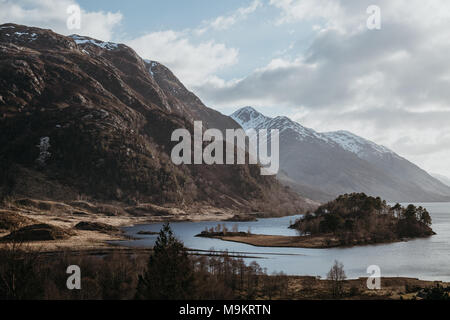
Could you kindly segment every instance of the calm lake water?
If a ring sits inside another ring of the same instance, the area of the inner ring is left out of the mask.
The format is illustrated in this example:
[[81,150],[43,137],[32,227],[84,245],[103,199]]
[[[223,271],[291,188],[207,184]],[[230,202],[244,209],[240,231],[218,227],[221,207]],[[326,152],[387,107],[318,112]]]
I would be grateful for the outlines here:
[[[343,262],[346,273],[349,278],[367,277],[366,268],[371,265],[377,265],[381,268],[382,276],[399,276],[419,278],[423,280],[435,280],[450,281],[450,203],[421,203],[431,214],[433,221],[432,229],[438,234],[430,238],[413,240],[405,242],[348,248],[316,249],[288,248],[260,248],[249,245],[224,241],[216,239],[196,238],[195,235],[207,228],[216,226],[219,222],[188,222],[172,223],[171,226],[177,238],[184,242],[185,246],[191,249],[229,251],[253,256],[258,258],[246,259],[247,262],[256,261],[270,273],[280,271],[292,275],[309,275],[325,277],[335,259]],[[286,235],[296,235],[295,231],[287,228],[291,222],[300,216],[292,216],[280,218],[262,219],[256,222],[225,222],[226,226],[231,229],[234,224],[238,224],[240,231],[247,231],[250,226],[253,234]],[[125,228],[127,234],[142,239],[138,240],[118,242],[123,245],[140,247],[153,245],[158,236],[136,235],[140,231],[152,231],[157,232],[163,227],[161,223],[146,225],[142,225]]]

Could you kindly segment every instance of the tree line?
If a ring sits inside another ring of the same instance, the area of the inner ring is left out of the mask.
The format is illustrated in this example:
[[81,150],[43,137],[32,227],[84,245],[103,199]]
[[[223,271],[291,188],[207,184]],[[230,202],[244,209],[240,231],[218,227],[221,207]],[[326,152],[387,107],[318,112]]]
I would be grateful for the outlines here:
[[[64,252],[56,254],[48,254],[34,250],[28,250],[24,243],[10,241],[0,252],[0,300],[173,300],[237,300],[319,298],[324,299],[361,298],[363,288],[347,282],[343,264],[335,260],[324,282],[318,277],[302,277],[288,276],[282,273],[269,274],[256,262],[246,263],[242,257],[233,257],[228,254],[211,253],[204,255],[191,255],[181,242],[175,238],[169,225],[162,227],[152,252],[146,254],[117,250],[110,254],[101,253],[97,256]],[[418,296],[423,299],[449,299],[449,287],[435,287],[437,288],[420,289]],[[79,266],[81,270],[81,290],[70,290],[67,286],[68,275],[66,271],[69,265]]]
[[[64,252],[53,254],[48,254],[34,250],[28,250],[26,244],[18,242],[8,242],[0,252],[0,300],[40,300],[44,299],[57,300],[154,300],[215,299],[226,300],[231,299],[286,298],[288,294],[288,277],[282,273],[269,275],[257,262],[247,263],[240,257],[232,257],[227,253],[212,253],[204,255],[191,255],[181,242],[175,238],[169,225],[167,223],[160,232],[153,250],[148,254],[121,253],[119,249],[114,253],[97,256]],[[81,270],[81,290],[69,290],[65,284],[69,276],[65,271],[69,265],[78,265]]]

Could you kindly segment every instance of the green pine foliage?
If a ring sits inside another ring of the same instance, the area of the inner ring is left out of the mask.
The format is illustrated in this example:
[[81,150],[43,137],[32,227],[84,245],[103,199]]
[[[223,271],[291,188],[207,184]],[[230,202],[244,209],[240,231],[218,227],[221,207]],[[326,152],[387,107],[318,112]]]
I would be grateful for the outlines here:
[[186,299],[194,292],[194,279],[193,266],[189,258],[186,250],[181,242],[175,238],[168,223],[163,227],[155,244],[153,252],[150,256],[146,270],[141,277],[140,275],[137,290],[137,298],[149,300],[175,300]]

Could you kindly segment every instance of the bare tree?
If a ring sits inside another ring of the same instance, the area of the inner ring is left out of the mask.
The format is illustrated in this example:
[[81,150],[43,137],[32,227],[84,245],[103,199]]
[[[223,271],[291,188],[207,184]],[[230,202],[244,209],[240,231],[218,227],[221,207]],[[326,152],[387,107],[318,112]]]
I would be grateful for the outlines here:
[[340,262],[336,260],[335,260],[334,264],[331,268],[327,275],[327,279],[329,280],[331,292],[333,296],[333,297],[337,298],[342,296],[343,292],[343,281],[347,278],[344,269],[344,265]]
[[40,265],[39,263],[40,249],[32,250],[20,239],[13,239],[4,243],[0,251],[0,300],[22,300],[37,299],[41,298],[42,288],[39,270]]

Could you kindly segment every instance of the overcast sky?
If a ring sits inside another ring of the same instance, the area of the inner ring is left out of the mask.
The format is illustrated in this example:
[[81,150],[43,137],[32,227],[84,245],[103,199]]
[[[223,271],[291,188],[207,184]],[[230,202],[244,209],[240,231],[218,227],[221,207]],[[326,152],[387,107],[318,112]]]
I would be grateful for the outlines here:
[[[356,0],[226,0],[221,1],[199,0],[135,0],[126,2],[114,0],[0,0],[0,23],[12,22],[48,28],[64,34],[76,33],[130,45],[144,58],[159,61],[167,66],[209,106],[229,115],[240,107],[250,105],[268,115],[284,115],[318,131],[348,130],[390,148],[428,171],[450,175],[450,0]],[[82,7],[81,30],[67,30],[67,9],[73,3]],[[378,5],[381,10],[381,30],[368,30],[367,25],[369,5]]]

